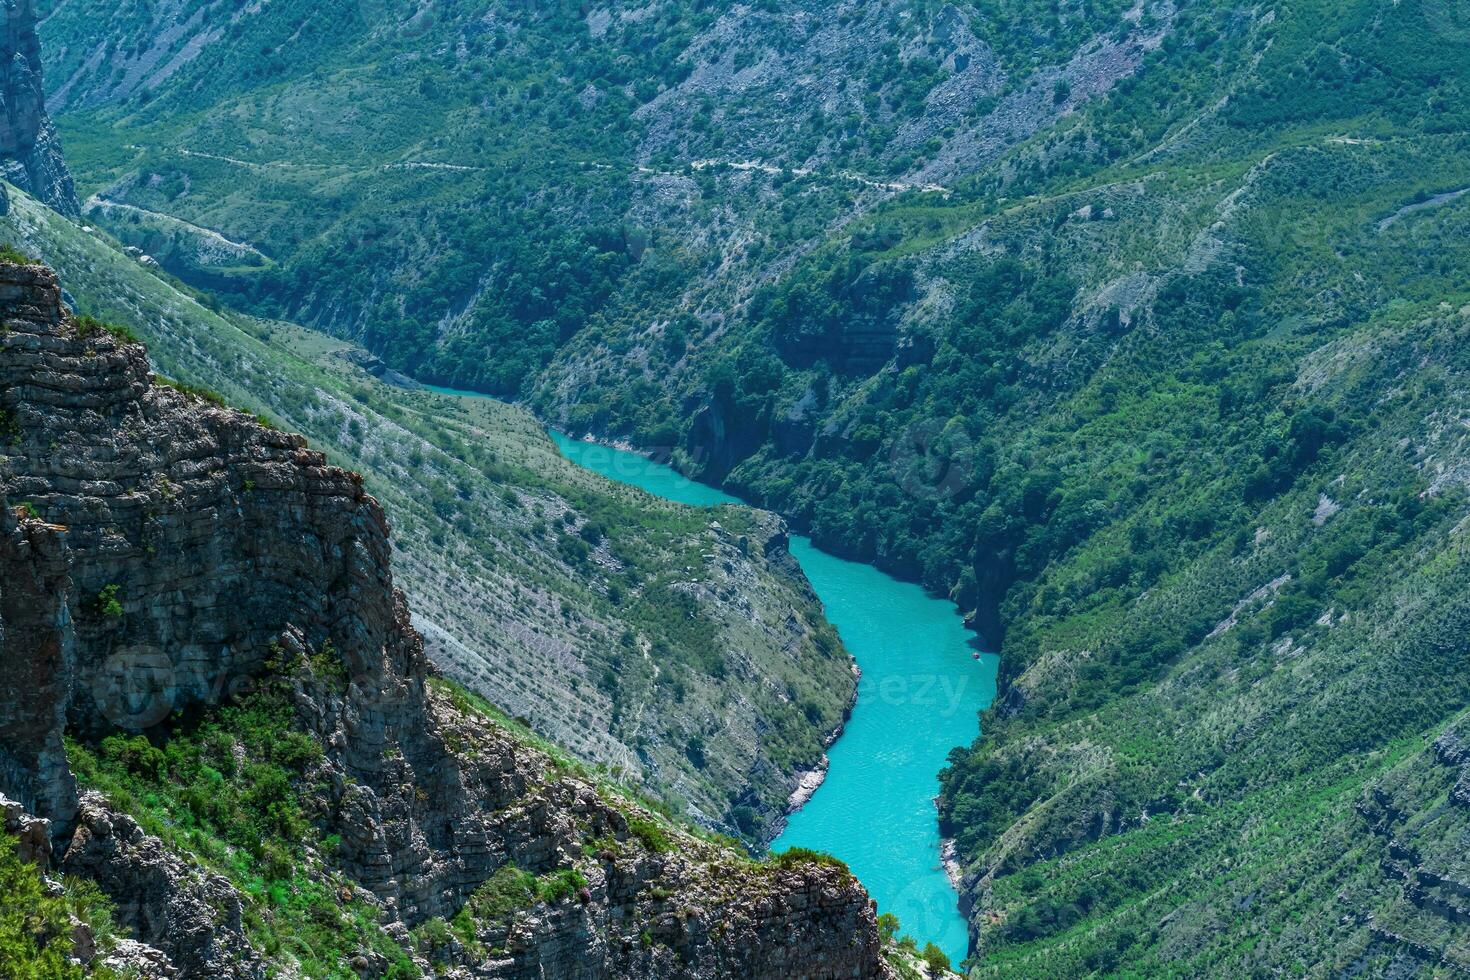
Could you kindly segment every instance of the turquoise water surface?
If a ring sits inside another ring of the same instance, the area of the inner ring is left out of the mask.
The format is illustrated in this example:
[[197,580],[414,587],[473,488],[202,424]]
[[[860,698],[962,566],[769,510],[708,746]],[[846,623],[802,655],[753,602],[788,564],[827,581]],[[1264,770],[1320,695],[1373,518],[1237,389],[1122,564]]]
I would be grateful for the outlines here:
[[[791,549],[863,674],[858,700],[842,738],[829,750],[830,768],[825,782],[771,846],[774,851],[800,845],[830,853],[846,862],[876,900],[879,910],[898,915],[904,931],[922,942],[936,942],[957,966],[967,953],[967,932],[956,894],[942,868],[935,798],[939,789],[938,776],[952,747],[970,744],[979,732],[978,715],[994,697],[998,658],[987,653],[975,660],[979,642],[952,604],[929,596],[920,587],[894,579],[871,566],[839,559],[816,548],[808,538],[792,535]],[[549,433],[565,457],[593,472],[675,502],[702,508],[743,501],[636,454]],[[476,393],[427,386],[445,394],[480,398]]]
[[[940,863],[940,838],[933,799],[939,790],[938,776],[952,747],[969,744],[978,734],[978,714],[994,696],[997,658],[987,654],[976,660],[977,640],[952,604],[930,597],[918,586],[896,580],[873,567],[836,558],[815,548],[806,537],[793,536],[791,548],[847,647],[863,671],[858,700],[844,734],[829,751],[830,768],[825,782],[772,846],[774,851],[800,845],[830,853],[846,862],[875,898],[880,911],[896,913],[905,932],[922,942],[935,941],[957,965],[967,953],[967,929],[954,892]],[[595,472],[670,500],[695,506],[741,503],[736,498],[635,454],[550,433],[565,457]]]

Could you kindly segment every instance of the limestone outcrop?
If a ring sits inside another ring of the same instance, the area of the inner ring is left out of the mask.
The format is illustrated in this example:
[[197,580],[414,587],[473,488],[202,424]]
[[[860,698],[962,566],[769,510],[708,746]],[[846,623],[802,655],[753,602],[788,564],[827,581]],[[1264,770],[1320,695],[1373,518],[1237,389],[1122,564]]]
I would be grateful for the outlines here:
[[241,898],[227,879],[204,872],[171,853],[160,839],[147,835],[133,819],[112,809],[102,797],[90,793],[81,804],[78,829],[61,864],[62,872],[95,880],[114,901],[114,920],[163,957],[178,976],[206,980],[262,980],[267,975],[264,960],[250,947],[243,934]]
[[39,40],[36,31],[36,17],[32,0],[7,0],[0,8],[0,177],[15,184],[63,214],[75,217],[80,215],[80,207],[70,173],[64,161],[56,131],[46,111]]
[[[298,788],[318,830],[334,839],[331,861],[429,975],[488,977],[886,977],[873,903],[845,869],[813,860],[765,864],[667,825],[650,836],[653,815],[584,774],[561,765],[436,682],[391,573],[387,521],[356,475],[328,465],[322,454],[203,393],[155,382],[143,346],[103,326],[65,313],[55,274],[39,266],[0,265],[0,727],[0,789],[51,825],[60,869],[95,881],[114,903],[132,944],[110,955],[182,976],[250,980],[268,968],[242,924],[241,896],[227,879],[192,863],[95,793],[78,797],[61,742],[64,730],[86,740],[112,732],[146,731],[161,744],[177,718],[208,711],[264,684],[284,693],[300,730],[322,750]],[[456,915],[494,874],[512,867],[533,875],[576,874],[577,892],[476,923],[478,940],[425,955],[408,929]],[[380,975],[374,954],[364,950],[359,974]]]
[[[6,550],[31,562],[38,594],[71,597],[65,608],[48,613],[31,599],[22,574],[1,600],[21,613],[6,622],[7,643],[50,652],[44,664],[24,655],[7,656],[7,673],[34,667],[9,685],[32,714],[64,697],[68,721],[77,731],[144,730],[193,705],[218,703],[262,668],[273,647],[286,635],[314,649],[332,643],[352,676],[422,678],[425,668],[401,598],[392,587],[385,519],[355,474],[331,467],[299,437],[277,432],[197,394],[153,383],[145,348],[64,314],[55,276],[39,266],[5,266],[0,269],[0,413],[11,436],[0,452],[6,472],[2,488],[12,504],[44,516],[44,522],[6,519],[24,539]],[[21,799],[59,799],[62,790],[47,785]]]
[[[70,577],[60,529],[13,509],[0,489],[0,784],[25,810],[48,813],[61,824],[69,821],[75,809],[75,787],[68,770],[61,738],[72,681],[74,654],[69,605]],[[0,410],[0,453],[4,442],[16,438],[11,417]]]

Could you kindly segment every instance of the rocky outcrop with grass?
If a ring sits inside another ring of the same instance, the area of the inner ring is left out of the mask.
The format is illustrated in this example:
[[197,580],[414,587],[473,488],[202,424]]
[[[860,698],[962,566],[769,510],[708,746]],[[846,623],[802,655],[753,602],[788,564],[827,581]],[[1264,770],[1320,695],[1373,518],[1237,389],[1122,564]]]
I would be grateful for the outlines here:
[[360,977],[860,977],[885,975],[873,903],[844,867],[810,855],[757,864],[727,844],[699,837],[543,743],[465,690],[435,679],[391,574],[386,519],[355,475],[328,465],[323,455],[209,394],[152,377],[145,349],[124,331],[64,311],[55,275],[40,265],[0,264],[0,568],[1,704],[6,735],[0,789],[51,824],[55,862],[73,877],[92,881],[112,904],[118,954],[161,975],[248,978],[272,968],[323,977],[347,962]]

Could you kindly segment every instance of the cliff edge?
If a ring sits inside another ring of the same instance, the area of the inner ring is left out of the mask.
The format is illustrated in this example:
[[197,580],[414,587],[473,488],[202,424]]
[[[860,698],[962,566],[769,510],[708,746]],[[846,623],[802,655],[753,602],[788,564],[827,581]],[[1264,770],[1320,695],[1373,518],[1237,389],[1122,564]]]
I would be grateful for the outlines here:
[[0,8],[0,177],[15,184],[61,213],[73,217],[80,217],[81,210],[55,129],[46,111],[40,48],[32,0],[7,0]]
[[[0,793],[17,801],[10,808],[48,821],[52,853],[37,860],[98,884],[125,935],[111,958],[143,974],[254,979],[282,965],[309,976],[327,930],[359,976],[588,977],[885,977],[875,908],[859,884],[835,862],[799,857],[757,864],[724,844],[695,836],[544,745],[476,699],[434,677],[391,576],[387,521],[356,475],[328,465],[321,453],[206,394],[154,379],[144,347],[122,332],[65,313],[54,273],[37,265],[0,264]],[[259,821],[264,841],[237,834],[239,820]],[[312,931],[292,934],[292,909],[302,909]]]

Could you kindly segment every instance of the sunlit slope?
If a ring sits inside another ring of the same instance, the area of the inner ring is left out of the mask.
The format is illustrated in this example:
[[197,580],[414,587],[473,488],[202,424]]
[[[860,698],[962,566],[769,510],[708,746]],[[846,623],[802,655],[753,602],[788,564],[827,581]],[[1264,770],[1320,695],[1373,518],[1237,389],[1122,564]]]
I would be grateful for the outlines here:
[[536,422],[520,409],[393,388],[362,370],[360,351],[294,326],[216,314],[110,244],[12,191],[12,211],[0,223],[0,237],[47,260],[63,276],[80,311],[132,326],[148,340],[159,373],[214,390],[228,402],[263,413],[282,427],[303,432],[338,462],[360,471],[393,520],[397,569],[441,666],[544,734],[632,779],[642,779],[672,804],[713,825],[757,839],[782,808],[799,771],[820,758],[823,739],[840,722],[853,686],[847,659],[770,518],[740,509],[719,513],[719,521],[608,484],[563,461]]

